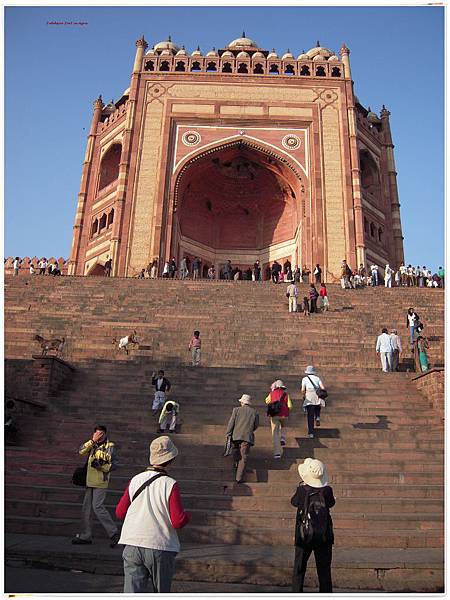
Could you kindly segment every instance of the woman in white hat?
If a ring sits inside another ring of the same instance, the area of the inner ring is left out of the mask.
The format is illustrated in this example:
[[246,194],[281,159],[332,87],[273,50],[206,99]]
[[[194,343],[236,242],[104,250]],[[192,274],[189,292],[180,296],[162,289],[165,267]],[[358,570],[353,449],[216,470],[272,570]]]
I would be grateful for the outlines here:
[[332,546],[334,542],[333,525],[329,509],[335,505],[335,500],[332,489],[328,484],[328,475],[326,467],[321,461],[310,458],[306,458],[303,464],[298,465],[298,471],[302,481],[291,499],[291,504],[297,508],[295,539],[295,553],[292,592],[302,592],[308,559],[313,551],[314,553],[319,583],[319,593],[332,593],[331,565],[332,559]]
[[319,426],[320,424],[321,402],[317,394],[317,389],[320,388],[326,390],[319,376],[317,376],[315,368],[312,366],[308,366],[305,371],[305,377],[303,377],[301,385],[301,392],[303,399],[303,406],[306,410],[307,414],[308,430],[308,437],[313,439],[315,426]]
[[271,391],[264,401],[268,405],[267,414],[270,419],[271,428],[274,447],[274,459],[280,459],[283,453],[283,448],[286,444],[286,440],[285,433],[290,410],[293,406],[285,385],[282,380],[277,380],[271,384]]

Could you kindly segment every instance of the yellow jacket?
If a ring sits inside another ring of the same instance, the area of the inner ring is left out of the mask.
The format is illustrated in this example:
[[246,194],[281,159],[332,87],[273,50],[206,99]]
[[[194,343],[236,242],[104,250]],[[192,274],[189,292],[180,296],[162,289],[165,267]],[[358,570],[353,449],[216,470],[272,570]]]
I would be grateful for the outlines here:
[[[86,487],[99,488],[108,488],[110,472],[116,465],[116,455],[114,443],[107,440],[99,445],[95,444],[92,440],[89,440],[81,446],[79,450],[79,455],[84,455],[89,454],[88,459]],[[101,464],[96,468],[91,464],[95,460],[100,461]]]

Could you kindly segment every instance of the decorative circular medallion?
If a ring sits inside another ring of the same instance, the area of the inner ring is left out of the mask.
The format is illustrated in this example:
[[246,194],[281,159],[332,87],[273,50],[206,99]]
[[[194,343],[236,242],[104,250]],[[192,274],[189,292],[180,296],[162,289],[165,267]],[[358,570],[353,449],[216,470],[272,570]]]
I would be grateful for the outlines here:
[[301,144],[301,141],[299,137],[293,134],[287,134],[282,140],[282,144],[286,149],[291,150],[295,150],[299,148]]
[[195,146],[200,143],[201,139],[200,135],[198,132],[194,131],[188,131],[183,134],[182,139],[183,144],[187,146]]

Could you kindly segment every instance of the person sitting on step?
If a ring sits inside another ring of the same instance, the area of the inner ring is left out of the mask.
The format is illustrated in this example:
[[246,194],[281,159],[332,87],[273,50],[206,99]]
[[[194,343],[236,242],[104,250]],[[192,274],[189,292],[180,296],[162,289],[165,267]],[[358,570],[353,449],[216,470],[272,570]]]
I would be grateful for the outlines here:
[[176,427],[178,423],[179,409],[179,404],[172,400],[166,402],[163,407],[159,419],[159,424],[158,433],[163,433],[166,429],[169,425],[169,433],[176,433]]

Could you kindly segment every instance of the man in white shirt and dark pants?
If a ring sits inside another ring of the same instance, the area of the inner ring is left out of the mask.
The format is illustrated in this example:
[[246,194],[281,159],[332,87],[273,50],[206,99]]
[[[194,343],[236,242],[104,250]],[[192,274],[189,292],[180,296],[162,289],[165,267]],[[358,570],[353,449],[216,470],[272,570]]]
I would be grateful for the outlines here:
[[392,340],[388,333],[387,328],[383,328],[381,335],[378,336],[376,346],[376,352],[380,355],[382,368],[383,372],[388,372],[392,371],[392,361],[393,349]]

